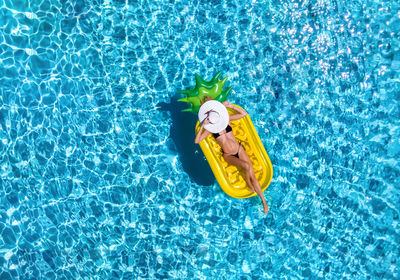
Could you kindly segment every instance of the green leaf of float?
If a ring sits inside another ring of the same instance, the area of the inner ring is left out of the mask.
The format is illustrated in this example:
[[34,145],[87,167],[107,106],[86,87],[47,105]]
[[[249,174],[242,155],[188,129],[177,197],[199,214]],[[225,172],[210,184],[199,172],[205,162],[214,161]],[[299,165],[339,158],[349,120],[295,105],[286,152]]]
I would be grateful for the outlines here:
[[189,97],[187,97],[179,99],[176,101],[180,102],[184,102],[189,103],[188,98]]
[[186,97],[178,100],[178,101],[183,102],[190,103],[192,107],[182,110],[184,112],[190,112],[197,113],[205,96],[209,96],[214,99],[221,102],[225,101],[233,88],[231,87],[226,90],[223,90],[224,85],[228,78],[228,77],[223,78],[222,80],[218,80],[222,73],[221,71],[214,75],[214,77],[210,81],[206,81],[201,78],[198,74],[195,74],[196,81],[196,85],[194,89],[187,89],[179,91],[177,93],[186,95]]
[[214,99],[220,102],[222,102],[226,101],[229,95],[230,94],[233,87],[234,86],[232,86],[227,89],[223,91],[222,92],[220,95],[215,98]]
[[219,81],[219,78],[222,73],[222,71],[219,71],[219,72],[215,74],[211,81],[213,83],[215,83]]
[[186,109],[181,110],[181,112],[193,112],[193,108],[191,107]]
[[199,92],[199,97],[202,99],[204,99],[205,96],[209,96],[213,98],[213,99],[219,94],[217,90],[218,90],[218,87],[216,86],[212,87],[214,88],[209,89],[202,87],[200,87]]
[[222,89],[224,85],[228,78],[228,77],[223,78],[225,79],[220,80],[217,84],[218,88],[219,86],[222,92]]
[[177,93],[179,94],[183,94],[189,97],[192,97],[197,96],[199,89],[202,87],[210,89],[214,87],[220,81],[218,80],[221,74],[222,74],[222,70],[215,75],[214,76],[210,81],[206,81],[201,78],[198,74],[195,74],[196,84],[195,88],[191,89],[187,89],[178,91]]
[[222,80],[218,82],[215,86],[209,89],[204,87],[200,87],[199,90],[199,95],[201,98],[202,101],[206,95],[207,97],[207,95],[213,98],[214,99],[219,95],[221,94],[223,87],[227,79],[227,77]]
[[203,79],[197,74],[195,74],[196,84],[196,88],[204,87],[209,89],[215,86],[215,84],[219,82],[219,78],[222,73],[222,71],[221,71],[214,75],[214,76],[210,81],[206,81]]
[[193,106],[192,108],[192,112],[197,114],[201,106]]

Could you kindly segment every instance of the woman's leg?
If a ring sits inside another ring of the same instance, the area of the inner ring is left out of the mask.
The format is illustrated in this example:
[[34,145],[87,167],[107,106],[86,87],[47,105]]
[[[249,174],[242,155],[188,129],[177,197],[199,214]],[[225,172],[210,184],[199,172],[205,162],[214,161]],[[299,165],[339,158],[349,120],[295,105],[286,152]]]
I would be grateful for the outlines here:
[[244,169],[246,177],[246,181],[249,186],[250,190],[255,191],[260,197],[262,201],[265,214],[267,214],[269,210],[268,206],[259,183],[255,175],[250,159],[244,149],[241,149],[239,153],[239,158],[235,157],[236,156],[228,155],[224,154],[224,158],[228,163]]
[[[238,167],[244,170],[246,170],[250,168],[252,166],[248,162],[240,159],[232,155],[223,154],[224,159],[230,164]],[[252,182],[248,176],[245,176],[245,180],[248,185],[250,190],[254,192],[255,192],[255,190]]]
[[257,179],[255,176],[253,168],[250,169],[252,170],[246,171],[246,176],[250,178],[249,180],[252,181],[252,184],[256,192],[260,197],[262,201],[265,214],[267,214],[269,210],[269,208],[264,197],[263,192]]

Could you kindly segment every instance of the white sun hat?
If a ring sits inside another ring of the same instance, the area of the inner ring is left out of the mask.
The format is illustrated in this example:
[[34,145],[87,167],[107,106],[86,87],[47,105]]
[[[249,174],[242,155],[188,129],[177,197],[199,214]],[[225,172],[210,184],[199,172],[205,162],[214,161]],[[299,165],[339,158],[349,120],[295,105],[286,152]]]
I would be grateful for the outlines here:
[[211,100],[204,103],[200,108],[198,114],[199,121],[202,122],[208,117],[210,123],[204,126],[206,130],[212,133],[218,133],[226,128],[229,122],[229,115],[228,111],[225,106],[221,103],[215,100]]

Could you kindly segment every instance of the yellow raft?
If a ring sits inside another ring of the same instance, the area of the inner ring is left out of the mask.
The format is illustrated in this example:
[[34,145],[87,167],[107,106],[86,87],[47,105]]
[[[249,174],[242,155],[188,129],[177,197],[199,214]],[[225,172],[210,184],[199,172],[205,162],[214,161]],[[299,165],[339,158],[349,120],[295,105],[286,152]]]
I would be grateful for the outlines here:
[[[220,146],[212,135],[211,135],[199,143],[202,150],[219,184],[225,193],[234,198],[248,198],[256,195],[256,193],[249,190],[243,174],[236,166],[230,165],[223,159],[222,151]],[[257,178],[263,191],[265,191],[271,182],[273,174],[273,168],[268,155],[261,141],[248,114],[246,116],[238,120],[232,121],[230,122],[235,137],[241,142],[250,158],[253,165],[254,171]],[[195,129],[196,135],[200,127],[200,123],[198,121]],[[236,113],[233,109],[227,109],[230,115]],[[240,109],[240,106],[232,104]]]

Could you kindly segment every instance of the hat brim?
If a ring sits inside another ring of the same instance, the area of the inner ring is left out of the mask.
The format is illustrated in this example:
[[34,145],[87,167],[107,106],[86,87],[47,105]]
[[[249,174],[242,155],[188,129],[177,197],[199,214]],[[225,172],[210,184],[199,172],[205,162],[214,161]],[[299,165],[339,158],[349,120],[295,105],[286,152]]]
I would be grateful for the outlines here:
[[212,133],[218,133],[226,128],[229,122],[229,115],[228,111],[224,105],[218,101],[214,100],[212,100],[205,102],[200,108],[198,114],[199,121],[202,122],[206,119],[208,115],[207,113],[212,110],[213,111],[219,114],[219,118],[218,122],[205,125],[204,128],[208,131]]

